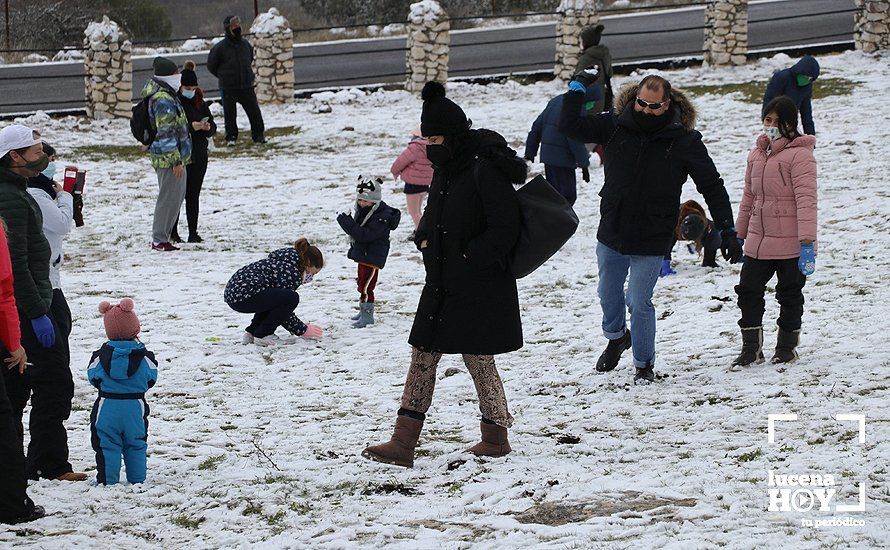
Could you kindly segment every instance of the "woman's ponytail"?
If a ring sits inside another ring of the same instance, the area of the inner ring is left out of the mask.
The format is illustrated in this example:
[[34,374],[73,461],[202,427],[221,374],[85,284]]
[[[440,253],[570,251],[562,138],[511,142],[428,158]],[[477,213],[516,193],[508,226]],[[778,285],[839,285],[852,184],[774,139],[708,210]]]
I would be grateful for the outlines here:
[[299,252],[301,264],[300,267],[302,271],[308,266],[318,269],[322,269],[324,266],[324,260],[321,251],[316,247],[310,244],[306,238],[300,238],[293,245],[295,249]]

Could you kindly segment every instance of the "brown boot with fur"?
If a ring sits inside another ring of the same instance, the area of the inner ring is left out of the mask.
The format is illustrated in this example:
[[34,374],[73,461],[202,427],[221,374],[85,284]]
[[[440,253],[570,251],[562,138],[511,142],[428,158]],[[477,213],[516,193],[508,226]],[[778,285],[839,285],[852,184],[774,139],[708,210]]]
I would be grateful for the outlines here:
[[406,467],[413,467],[414,459],[414,452],[424,422],[407,416],[399,415],[397,418],[392,438],[386,443],[366,448],[362,453],[363,457],[378,462]]
[[482,441],[469,449],[469,452],[477,456],[500,457],[510,453],[512,449],[509,444],[507,436],[508,433],[507,428],[491,423],[481,422],[480,425]]

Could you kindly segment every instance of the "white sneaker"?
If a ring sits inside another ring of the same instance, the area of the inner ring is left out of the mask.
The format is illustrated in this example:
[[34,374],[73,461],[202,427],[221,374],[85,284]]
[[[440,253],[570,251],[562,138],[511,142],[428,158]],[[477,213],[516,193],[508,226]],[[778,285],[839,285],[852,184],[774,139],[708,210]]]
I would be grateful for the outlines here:
[[245,331],[242,337],[241,341],[242,345],[246,345],[254,343],[255,339],[255,337],[250,333],[246,331]]
[[280,337],[275,334],[271,334],[271,335],[259,338],[254,337],[254,344],[263,347],[267,347],[281,345],[292,344],[296,342],[296,338],[290,336],[284,337]]

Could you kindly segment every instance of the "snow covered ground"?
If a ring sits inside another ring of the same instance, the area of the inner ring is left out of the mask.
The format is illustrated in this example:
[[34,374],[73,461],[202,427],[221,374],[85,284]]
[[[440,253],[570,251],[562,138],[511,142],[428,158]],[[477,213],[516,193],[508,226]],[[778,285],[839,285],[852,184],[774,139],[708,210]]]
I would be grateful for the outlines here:
[[[84,378],[89,354],[104,341],[98,301],[133,296],[144,328],[142,338],[160,359],[160,381],[150,395],[149,477],[145,485],[108,487],[45,481],[30,484],[30,495],[51,514],[38,522],[0,531],[0,544],[43,548],[240,547],[551,548],[886,547],[890,505],[888,485],[890,348],[887,343],[890,212],[888,205],[887,111],[890,60],[851,52],[823,57],[823,79],[842,77],[856,82],[851,92],[815,100],[820,186],[818,270],[808,283],[800,361],[782,371],[769,364],[730,373],[727,368],[740,346],[734,290],[740,267],[703,268],[683,248],[675,252],[677,275],[659,281],[654,298],[659,317],[656,370],[665,377],[652,387],[634,387],[629,352],[615,372],[598,376],[592,368],[602,347],[594,246],[602,171],[594,168],[590,185],[579,181],[580,230],[557,257],[519,284],[526,344],[521,351],[497,358],[516,424],[510,435],[514,453],[502,459],[475,459],[463,451],[478,439],[478,413],[472,382],[458,357],[445,357],[414,470],[367,462],[358,455],[367,444],[389,438],[409,359],[408,334],[423,281],[421,258],[407,241],[409,217],[394,234],[392,254],[378,286],[377,325],[357,331],[346,321],[355,309],[354,268],[334,216],[350,207],[356,175],[384,175],[419,119],[420,100],[405,92],[342,91],[263,111],[269,127],[283,128],[266,148],[243,144],[212,159],[202,195],[201,233],[207,241],[169,255],[147,250],[157,181],[147,159],[72,158],[72,148],[132,144],[126,123],[28,117],[65,158],[89,170],[84,227],[72,231],[62,281],[76,321],[71,340],[76,389],[69,431],[72,464],[81,471],[94,465],[87,418],[96,394]],[[302,291],[298,315],[327,329],[324,339],[268,351],[237,344],[248,318],[226,308],[222,288],[235,269],[305,235],[326,253],[327,268]],[[696,95],[700,128],[737,207],[747,154],[759,130],[759,106],[735,95]],[[488,85],[452,84],[449,92],[478,126],[498,130],[520,149],[532,120],[562,85],[509,83]],[[866,512],[767,512],[769,470],[779,474],[831,473],[836,479],[834,504],[855,504],[858,483],[866,484]],[[794,61],[781,56],[733,69],[692,68],[664,73],[678,86],[739,84],[763,80]],[[775,444],[767,443],[767,414],[798,413],[799,421],[777,424]],[[865,444],[858,443],[855,423],[834,419],[837,413],[866,414]],[[805,527],[801,521],[848,518],[865,526]],[[384,199],[404,209],[404,197],[390,184]],[[778,307],[769,298],[766,318],[771,328]],[[333,107],[330,114],[314,114],[322,103]],[[684,198],[699,198],[689,182]],[[776,335],[767,330],[768,350]]]

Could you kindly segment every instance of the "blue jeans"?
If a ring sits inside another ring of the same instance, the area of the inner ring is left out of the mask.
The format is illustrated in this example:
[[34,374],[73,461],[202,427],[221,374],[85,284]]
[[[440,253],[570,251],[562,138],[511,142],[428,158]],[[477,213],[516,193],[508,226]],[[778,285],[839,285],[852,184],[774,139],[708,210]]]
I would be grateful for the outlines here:
[[[663,257],[659,256],[624,255],[599,242],[596,249],[599,275],[598,293],[603,314],[602,324],[604,336],[611,340],[622,337],[626,329],[625,306],[630,311],[632,346],[635,368],[643,368],[654,363],[656,318],[654,307],[651,300],[654,287],[658,279]],[[628,270],[630,274],[627,293],[625,296],[624,285],[628,278]]]

